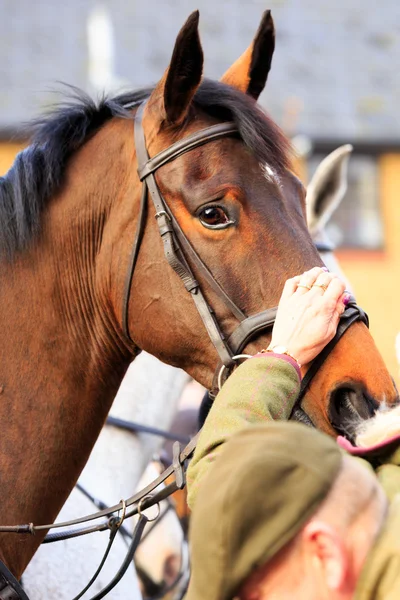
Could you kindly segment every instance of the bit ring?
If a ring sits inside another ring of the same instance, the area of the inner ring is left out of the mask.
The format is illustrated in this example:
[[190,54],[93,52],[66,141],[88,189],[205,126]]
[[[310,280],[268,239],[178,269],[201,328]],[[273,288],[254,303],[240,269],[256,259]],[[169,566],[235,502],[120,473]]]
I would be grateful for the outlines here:
[[[141,516],[142,514],[142,503],[147,499],[152,497],[151,495],[147,495],[140,499],[138,503],[137,508],[138,515]],[[156,515],[152,518],[147,518],[149,523],[150,522],[155,521],[160,515],[161,510],[160,507],[159,503],[156,504],[158,510]]]
[[[218,375],[217,383],[218,387],[218,391],[220,391],[222,386],[222,376],[226,368],[227,368],[226,365],[222,365]],[[247,354],[240,354],[232,357],[232,360],[238,360],[252,358],[252,356]]]

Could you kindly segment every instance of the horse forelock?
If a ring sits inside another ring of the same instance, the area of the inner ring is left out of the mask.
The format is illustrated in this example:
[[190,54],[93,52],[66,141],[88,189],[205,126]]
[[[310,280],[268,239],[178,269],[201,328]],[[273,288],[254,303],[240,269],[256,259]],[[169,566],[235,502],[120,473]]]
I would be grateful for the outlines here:
[[[75,87],[67,86],[65,100],[43,116],[28,123],[27,130],[30,134],[30,145],[18,155],[8,174],[0,178],[0,256],[10,259],[19,251],[24,250],[40,229],[41,215],[51,198],[60,188],[69,158],[108,121],[113,117],[132,118],[131,108],[148,98],[154,88],[124,93],[113,98],[103,97],[97,102]],[[255,155],[261,163],[266,164],[276,173],[280,173],[290,165],[290,143],[276,124],[268,117],[254,100],[241,92],[223,83],[205,79],[195,94],[194,103],[206,113],[221,120],[234,122],[244,143]]]

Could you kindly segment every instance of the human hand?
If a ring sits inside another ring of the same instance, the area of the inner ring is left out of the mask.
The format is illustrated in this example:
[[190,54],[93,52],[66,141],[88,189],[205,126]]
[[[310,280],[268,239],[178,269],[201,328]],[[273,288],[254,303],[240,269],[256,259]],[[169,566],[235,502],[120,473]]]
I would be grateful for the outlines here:
[[336,332],[340,317],[350,297],[345,291],[345,284],[337,275],[327,272],[324,268],[316,267],[300,275],[289,279],[285,284],[279,304],[275,323],[273,329],[270,347],[277,346],[285,346],[288,352],[302,365],[311,362],[333,338]]

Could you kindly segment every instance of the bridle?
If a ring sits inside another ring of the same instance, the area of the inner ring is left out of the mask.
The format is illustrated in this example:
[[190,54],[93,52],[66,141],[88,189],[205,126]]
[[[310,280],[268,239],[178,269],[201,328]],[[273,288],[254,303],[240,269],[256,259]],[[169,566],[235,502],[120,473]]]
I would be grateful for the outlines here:
[[125,284],[122,313],[122,322],[124,334],[132,341],[129,334],[128,319],[129,302],[132,279],[142,240],[147,212],[147,199],[149,195],[155,207],[155,216],[161,238],[163,242],[164,254],[168,263],[181,279],[186,289],[191,295],[210,338],[217,351],[221,361],[227,368],[233,366],[232,350],[226,340],[208,304],[188,262],[190,259],[213,290],[237,319],[243,324],[246,318],[243,312],[229,297],[213,276],[189,242],[160,192],[156,182],[154,174],[157,169],[181,155],[206,143],[225,137],[231,137],[238,134],[236,127],[231,123],[218,124],[199,131],[177,142],[150,159],[148,155],[142,123],[142,119],[145,103],[143,102],[135,114],[135,143],[139,177],[143,184],[138,223]]
[[[142,121],[146,101],[141,103],[136,112],[134,133],[139,177],[142,184],[142,192],[138,222],[125,283],[122,312],[122,325],[125,336],[133,343],[130,336],[128,323],[129,303],[132,280],[143,236],[147,212],[147,198],[150,197],[155,209],[155,217],[163,244],[165,259],[181,279],[186,289],[190,293],[210,338],[219,355],[220,361],[214,380],[216,382],[221,365],[225,367],[226,374],[232,369],[235,361],[234,357],[240,355],[246,345],[261,332],[271,331],[276,317],[277,307],[270,308],[248,317],[228,295],[214,277],[188,240],[160,191],[155,179],[155,172],[162,166],[182,155],[202,145],[224,137],[239,137],[239,132],[235,125],[229,122],[210,126],[184,138],[152,157],[148,155]],[[368,326],[368,317],[352,297],[342,316],[335,338],[317,358],[303,379],[300,392],[292,416],[302,416],[300,405],[311,380],[337,342],[354,322],[360,320]],[[235,329],[227,339],[219,325],[214,311],[207,302],[190,265],[195,266],[198,272],[239,322]]]
[[[277,306],[247,317],[226,293],[203,262],[186,237],[158,188],[154,175],[157,169],[181,155],[209,142],[225,137],[240,136],[234,123],[221,123],[201,130],[175,143],[165,150],[150,158],[147,151],[142,123],[145,101],[136,111],[134,133],[139,177],[143,184],[138,223],[133,244],[124,288],[122,312],[122,330],[131,343],[128,324],[129,301],[132,281],[144,232],[147,213],[147,198],[149,194],[154,206],[156,218],[167,262],[180,277],[186,289],[191,295],[211,340],[227,373],[235,364],[233,357],[241,353],[246,344],[261,332],[270,331],[275,321]],[[118,583],[130,565],[148,519],[142,512],[185,486],[185,461],[192,456],[196,446],[198,434],[181,450],[179,442],[175,442],[173,464],[149,485],[126,500],[121,500],[118,504],[84,517],[61,523],[36,526],[32,524],[9,526],[0,526],[0,533],[33,534],[40,531],[72,526],[107,517],[107,522],[81,529],[77,535],[82,535],[96,531],[110,530],[110,540],[99,568],[89,583],[75,599],[79,599],[95,580],[108,554],[116,534],[124,519],[138,514],[139,518],[124,562],[113,580],[91,600],[100,600]],[[335,338],[329,343],[312,364],[302,381],[300,394],[296,401],[291,418],[310,421],[301,408],[301,402],[313,377],[342,336],[355,321],[362,321],[368,326],[368,316],[352,299],[342,315]],[[240,323],[227,340],[219,326],[214,312],[207,302],[189,264],[194,265],[199,273]],[[0,600],[29,600],[21,585],[0,560]],[[77,536],[73,532],[69,535],[50,534],[54,539],[45,538],[47,542]],[[175,480],[157,492],[158,486],[173,474]],[[122,516],[119,520],[114,515],[122,510]]]

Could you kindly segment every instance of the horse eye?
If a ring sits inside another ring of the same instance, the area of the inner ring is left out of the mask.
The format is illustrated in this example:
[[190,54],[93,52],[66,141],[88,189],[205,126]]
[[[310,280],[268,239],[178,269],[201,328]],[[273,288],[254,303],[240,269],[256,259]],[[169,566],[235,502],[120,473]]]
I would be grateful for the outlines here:
[[202,209],[199,213],[198,216],[201,222],[205,227],[213,229],[222,229],[234,223],[228,216],[224,209],[219,206],[211,206]]

